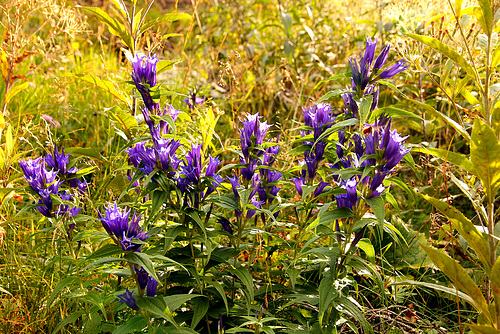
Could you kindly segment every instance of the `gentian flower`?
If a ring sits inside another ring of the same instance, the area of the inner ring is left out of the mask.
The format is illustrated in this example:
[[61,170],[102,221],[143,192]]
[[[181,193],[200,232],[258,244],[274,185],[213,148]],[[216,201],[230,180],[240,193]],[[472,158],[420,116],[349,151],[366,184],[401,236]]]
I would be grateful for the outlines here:
[[238,198],[240,197],[238,191],[238,187],[240,187],[239,178],[235,175],[233,173],[233,177],[228,177],[226,178],[230,181],[232,188],[233,192],[236,198]]
[[159,109],[159,104],[154,102],[150,92],[151,88],[155,87],[156,83],[157,65],[158,59],[154,56],[152,57],[135,55],[131,60],[133,69],[132,78],[137,89],[140,93],[146,107],[150,111]]
[[124,303],[128,306],[134,310],[138,311],[139,309],[139,308],[136,304],[135,298],[133,297],[132,292],[127,289],[129,288],[127,288],[125,293],[116,296],[121,300],[118,301]]
[[221,218],[219,219],[218,219],[217,223],[221,224],[222,228],[227,232],[232,235],[233,233],[233,231],[230,222],[225,218]]
[[[258,209],[260,209],[264,203],[263,201],[258,200],[254,198],[251,200],[251,204],[257,208]],[[249,219],[250,219],[255,215],[256,211],[257,210],[250,209],[246,211],[248,212],[247,213],[246,218]]]
[[103,226],[109,235],[115,236],[119,242],[123,250],[140,251],[140,244],[136,244],[132,243],[132,239],[136,238],[144,242],[149,236],[147,232],[144,232],[145,229],[139,230],[139,223],[141,215],[134,214],[131,220],[129,222],[130,214],[130,210],[118,208],[116,201],[113,207],[110,203],[107,208],[105,205],[105,214],[104,218],[99,212],[100,219]]
[[243,127],[240,131],[240,136],[241,150],[244,157],[239,159],[241,164],[246,164],[247,166],[241,168],[243,178],[249,181],[251,180],[257,167],[260,163],[259,158],[264,155],[265,151],[257,147],[262,145],[265,136],[268,130],[272,126],[267,124],[267,121],[263,122],[259,121],[261,117],[257,114],[252,115],[248,113],[246,121],[242,121]]
[[155,297],[157,291],[157,287],[158,283],[154,278],[150,277],[148,277],[147,282],[146,291],[146,295],[149,297]]
[[135,265],[135,263],[133,266],[137,276],[137,282],[139,286],[141,289],[145,289],[147,287],[148,279],[149,275],[145,269],[139,265]]
[[196,92],[189,92],[189,97],[185,99],[184,100],[184,101],[189,108],[189,109],[193,110],[196,105],[202,104],[205,100],[205,97],[198,97],[196,96]]
[[61,151],[61,153],[59,153],[57,145],[55,145],[55,150],[53,154],[48,154],[45,160],[47,164],[52,170],[57,171],[60,175],[64,175],[76,173],[79,170],[75,167],[71,168],[72,169],[67,170],[67,166],[69,161],[70,154],[66,155],[64,153],[64,147]]

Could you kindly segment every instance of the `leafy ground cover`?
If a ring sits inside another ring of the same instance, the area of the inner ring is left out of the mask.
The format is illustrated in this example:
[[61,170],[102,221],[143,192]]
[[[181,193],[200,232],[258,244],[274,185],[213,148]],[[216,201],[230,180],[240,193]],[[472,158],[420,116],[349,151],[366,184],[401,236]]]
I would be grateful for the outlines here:
[[0,327],[4,333],[244,333],[496,333],[500,331],[500,266],[498,258],[498,189],[500,185],[500,154],[497,67],[500,62],[497,27],[498,4],[489,0],[421,3],[417,1],[374,2],[354,1],[271,1],[79,2],[13,0],[1,5],[0,164],[0,266]]

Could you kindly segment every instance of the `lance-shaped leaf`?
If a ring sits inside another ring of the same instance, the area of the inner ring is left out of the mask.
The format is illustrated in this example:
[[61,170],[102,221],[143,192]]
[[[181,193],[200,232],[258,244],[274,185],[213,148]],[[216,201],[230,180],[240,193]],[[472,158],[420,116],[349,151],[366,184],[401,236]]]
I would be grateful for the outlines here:
[[480,289],[459,263],[450,257],[444,252],[434,248],[422,245],[421,246],[433,262],[440,270],[444,272],[457,287],[463,291],[474,301],[472,305],[479,311],[482,312],[487,319],[491,320],[491,316],[485,299]]
[[495,302],[498,306],[500,302],[500,257],[498,257],[495,264],[492,269],[490,277],[491,281],[491,289],[495,299]]
[[116,18],[112,17],[100,8],[94,7],[82,7],[86,10],[93,13],[98,16],[99,20],[107,25],[111,33],[121,38],[124,43],[129,47],[133,54],[135,53],[133,40],[132,37],[123,24],[119,22]]
[[94,75],[90,74],[84,74],[82,75],[75,75],[75,77],[93,84],[103,89],[114,96],[121,101],[128,105],[130,105],[130,104],[127,97],[126,97],[124,93],[118,91],[110,80],[106,79],[102,79]]
[[407,99],[407,101],[414,104],[419,107],[424,109],[432,114],[437,117],[440,118],[462,135],[466,140],[470,142],[471,138],[469,134],[465,129],[465,128],[449,117],[440,112],[431,106],[427,104],[414,100],[411,99]]
[[474,251],[485,266],[486,272],[490,272],[492,265],[490,262],[490,248],[488,244],[487,235],[479,232],[472,222],[466,217],[456,208],[444,202],[432,197],[422,194],[422,197],[436,208],[449,219],[453,226],[468,243],[468,244]]
[[450,47],[437,39],[431,37],[413,34],[405,34],[408,36],[440,52],[445,55],[451,59],[456,63],[463,69],[464,69],[469,76],[475,80],[476,76],[473,68],[466,59]]
[[500,334],[500,330],[498,330],[491,326],[477,325],[471,324],[467,324],[471,329],[472,333],[477,334]]
[[477,176],[474,166],[470,160],[465,156],[461,154],[449,151],[444,149],[434,148],[413,148],[411,152],[416,152],[427,153],[444,160],[450,162],[459,167],[460,167],[468,172]]
[[493,201],[496,194],[500,186],[500,144],[496,135],[490,127],[485,122],[478,118],[477,117],[473,124],[471,147],[471,160],[483,185],[483,188],[489,200]]
[[478,0],[481,10],[482,14],[482,18],[477,17],[483,29],[486,34],[489,35],[492,33],[493,26],[494,24],[493,20],[492,5],[492,1],[490,0]]

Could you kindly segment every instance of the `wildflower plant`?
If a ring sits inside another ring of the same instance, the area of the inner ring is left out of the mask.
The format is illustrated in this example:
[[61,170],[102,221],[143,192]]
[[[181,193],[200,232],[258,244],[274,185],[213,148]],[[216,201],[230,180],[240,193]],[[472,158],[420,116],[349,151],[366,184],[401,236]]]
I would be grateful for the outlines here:
[[[293,247],[297,261],[302,255],[316,252],[315,248],[302,247],[304,237],[314,229],[322,228],[317,238],[323,238],[329,247],[327,253],[328,263],[319,286],[319,297],[324,300],[319,309],[319,326],[329,326],[340,319],[342,313],[334,312],[330,303],[350,304],[344,299],[350,295],[348,287],[353,282],[349,274],[349,267],[359,262],[369,272],[373,272],[373,265],[355,255],[359,249],[367,254],[369,260],[373,261],[373,247],[369,241],[363,238],[366,228],[378,226],[380,231],[392,228],[385,218],[385,203],[384,199],[390,184],[389,178],[397,166],[410,150],[404,146],[405,138],[396,130],[391,128],[392,120],[388,115],[370,116],[377,109],[379,94],[378,84],[381,80],[390,78],[408,68],[404,61],[400,61],[393,65],[385,66],[390,46],[386,45],[375,59],[377,40],[373,42],[367,37],[366,48],[360,60],[352,57],[349,61],[352,75],[351,84],[342,95],[345,107],[343,114],[334,117],[330,104],[320,103],[303,108],[304,125],[300,129],[300,137],[294,141],[299,145],[290,153],[302,156],[291,180],[301,201],[294,204],[298,228]],[[335,297],[331,295],[325,295],[328,287],[338,280],[346,280],[346,284],[339,288]],[[368,325],[361,316],[358,320],[366,331]],[[290,272],[294,272],[295,261],[289,267]]]

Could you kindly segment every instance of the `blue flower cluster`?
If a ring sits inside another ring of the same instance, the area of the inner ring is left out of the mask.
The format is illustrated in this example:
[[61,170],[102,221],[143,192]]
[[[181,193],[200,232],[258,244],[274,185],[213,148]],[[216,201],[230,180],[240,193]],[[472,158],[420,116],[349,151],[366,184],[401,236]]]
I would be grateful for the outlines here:
[[[280,147],[278,143],[279,137],[273,142],[264,142],[267,132],[272,125],[267,124],[267,121],[261,122],[262,115],[256,114],[247,114],[246,119],[242,121],[243,126],[240,130],[240,144],[242,156],[240,156],[240,175],[244,184],[249,186],[250,191],[248,199],[251,205],[258,209],[266,205],[270,205],[276,197],[281,188],[277,187],[282,178],[283,174],[273,169],[273,166],[280,151]],[[240,177],[233,174],[233,176],[228,178],[233,192],[239,203],[240,197],[239,191],[241,187]],[[232,228],[226,218],[219,220],[224,230],[232,234]],[[246,219],[251,219],[255,214],[257,210],[251,209],[246,210]],[[237,218],[241,218],[242,212],[242,208],[235,209],[235,214]],[[276,212],[273,216],[277,217],[280,212]]]
[[[135,213],[130,217],[131,210],[126,208],[119,208],[115,202],[114,205],[109,204],[105,209],[104,216],[99,212],[101,222],[107,233],[126,251],[137,252],[141,252],[141,244],[134,242],[134,239],[145,241],[149,238],[149,234],[139,227],[141,216]],[[144,268],[134,265],[134,269],[138,286],[141,291],[146,290],[146,296],[155,297],[158,282],[149,275]],[[120,300],[135,310],[139,310],[136,304],[135,298],[133,297],[132,292],[126,289],[126,292],[117,296]]]
[[139,223],[141,216],[134,213],[130,221],[130,209],[120,209],[115,202],[113,205],[109,204],[107,208],[105,205],[105,212],[103,217],[99,212],[101,222],[107,233],[111,236],[115,237],[121,246],[123,250],[130,251],[140,251],[140,244],[136,244],[132,242],[132,239],[137,239],[144,241],[149,237],[148,233],[139,229]]
[[60,204],[57,209],[54,208],[53,197],[59,197],[60,200],[67,202],[73,201],[74,194],[65,190],[61,192],[60,187],[65,181],[69,187],[77,189],[80,193],[84,193],[88,185],[86,181],[74,177],[73,175],[79,171],[76,167],[68,168],[70,154],[64,155],[64,148],[60,153],[56,145],[54,154],[50,154],[44,158],[40,157],[35,159],[28,158],[28,159],[19,163],[25,178],[33,190],[40,198],[38,202],[39,206],[37,208],[40,213],[47,217],[52,217],[56,215],[63,216],[75,216],[80,212],[80,208],[73,207],[70,209],[69,204]]
[[[315,177],[319,166],[322,161],[327,143],[326,138],[323,138],[323,134],[330,128],[331,128],[335,119],[331,112],[330,104],[320,103],[307,108],[303,108],[304,124],[312,130],[301,131],[301,136],[305,138],[309,138],[312,136],[312,140],[304,140],[303,144],[309,147],[304,153],[304,160],[299,162],[303,167],[305,164],[306,169],[302,169],[300,177],[291,180],[294,181],[297,192],[302,196],[303,191],[302,186],[306,184],[310,180],[312,181]],[[328,183],[321,179],[313,195],[315,197],[319,196],[325,189]]]
[[223,180],[221,176],[216,173],[216,170],[222,162],[217,158],[213,158],[210,156],[205,172],[205,179],[212,179],[211,185],[209,185],[205,190],[202,181],[202,168],[201,145],[195,145],[193,144],[190,151],[186,154],[186,159],[179,174],[177,181],[178,187],[185,199],[185,204],[191,204],[192,207],[197,208],[199,207],[200,199],[205,197],[213,193]]
[[348,88],[349,92],[342,94],[343,101],[347,109],[344,111],[353,117],[357,117],[359,113],[359,108],[355,98],[362,98],[363,96],[372,95],[371,112],[377,108],[379,97],[379,89],[376,84],[378,80],[391,78],[410,67],[403,59],[390,66],[385,67],[390,49],[390,44],[387,44],[382,50],[378,57],[375,60],[375,51],[378,39],[372,42],[368,36],[366,42],[366,48],[364,53],[359,62],[354,58],[349,59],[352,74],[351,87]]

